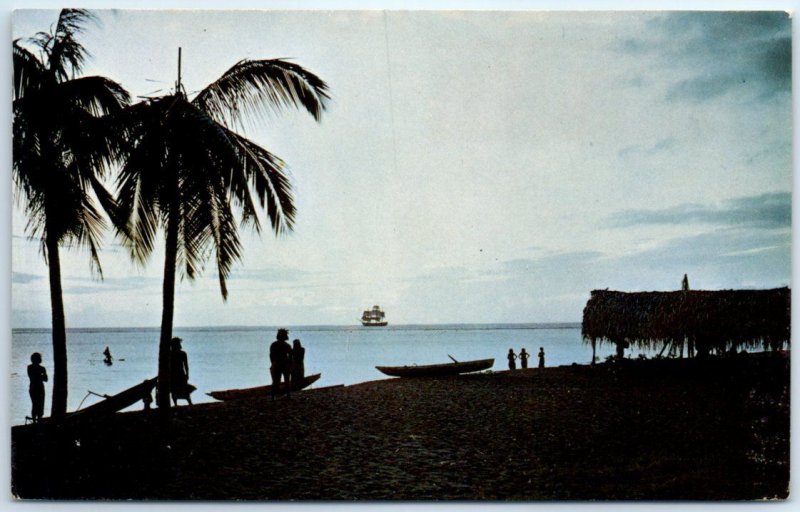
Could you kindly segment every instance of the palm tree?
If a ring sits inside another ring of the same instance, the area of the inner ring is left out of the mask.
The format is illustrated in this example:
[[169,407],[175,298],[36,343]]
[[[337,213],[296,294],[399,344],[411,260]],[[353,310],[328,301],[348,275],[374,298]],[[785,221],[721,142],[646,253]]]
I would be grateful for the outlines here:
[[[194,279],[213,252],[223,301],[227,299],[226,281],[232,265],[241,255],[239,226],[249,225],[260,233],[259,209],[265,210],[276,236],[292,228],[295,212],[290,183],[282,160],[257,144],[233,131],[232,126],[242,127],[247,115],[261,116],[290,107],[303,107],[318,121],[328,98],[326,83],[299,65],[280,59],[270,60],[241,60],[190,100],[180,83],[180,74],[173,94],[142,102],[130,108],[127,118],[133,149],[119,175],[118,199],[124,224],[118,228],[135,261],[144,264],[153,250],[157,232],[162,228],[165,233],[165,256],[162,294],[163,304],[159,351],[158,405],[167,409],[170,405],[169,343],[172,337],[176,272],[181,268],[188,279]],[[235,209],[241,212],[240,221],[236,220]]]
[[30,236],[41,241],[43,255],[49,268],[54,363],[53,378],[52,417],[62,417],[67,411],[67,361],[65,319],[62,292],[59,247],[75,245],[89,247],[92,269],[102,277],[98,254],[104,223],[98,204],[109,209],[114,206],[113,198],[103,185],[102,180],[111,162],[119,156],[119,146],[112,134],[109,121],[99,116],[121,111],[129,102],[129,95],[119,84],[101,76],[77,77],[88,54],[75,37],[82,32],[84,22],[94,19],[86,10],[64,8],[51,32],[41,32],[26,41],[35,51],[28,50],[17,39],[13,44],[14,83],[13,118],[13,176],[18,198],[28,217],[27,231]]

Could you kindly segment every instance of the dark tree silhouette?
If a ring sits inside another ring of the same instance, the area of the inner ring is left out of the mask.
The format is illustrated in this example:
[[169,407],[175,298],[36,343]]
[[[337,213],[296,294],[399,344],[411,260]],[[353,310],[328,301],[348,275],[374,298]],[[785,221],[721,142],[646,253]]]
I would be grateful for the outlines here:
[[[165,231],[165,251],[162,319],[159,348],[158,406],[169,408],[169,344],[172,337],[176,273],[181,269],[188,279],[194,279],[213,252],[223,301],[227,299],[226,281],[233,263],[241,256],[239,225],[250,225],[260,233],[259,210],[264,209],[276,236],[292,228],[295,212],[291,188],[282,160],[253,142],[233,131],[232,126],[242,127],[246,117],[258,117],[290,107],[303,107],[318,121],[329,97],[325,82],[297,64],[277,59],[273,60],[241,60],[190,100],[178,80],[173,94],[145,101],[131,107],[125,117],[133,149],[119,174],[118,200],[123,221],[118,228],[135,261],[144,264],[152,252],[159,228]],[[234,214],[237,210],[242,213],[239,221]]]
[[13,44],[13,175],[17,199],[28,217],[27,231],[30,237],[41,241],[43,255],[49,268],[54,363],[53,378],[52,417],[62,417],[67,411],[67,360],[65,318],[61,282],[60,246],[78,245],[88,247],[93,271],[102,276],[98,255],[101,235],[105,225],[99,206],[113,209],[114,199],[101,183],[110,165],[119,155],[120,145],[107,118],[100,116],[121,111],[129,102],[129,94],[117,83],[101,76],[77,77],[87,56],[86,50],[75,38],[94,17],[84,9],[63,9],[51,32],[41,32],[22,42],[16,39]]

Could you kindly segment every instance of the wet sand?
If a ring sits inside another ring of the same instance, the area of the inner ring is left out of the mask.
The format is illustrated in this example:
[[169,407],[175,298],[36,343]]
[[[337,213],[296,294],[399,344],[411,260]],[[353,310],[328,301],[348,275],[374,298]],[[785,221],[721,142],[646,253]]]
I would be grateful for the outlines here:
[[489,373],[437,379],[392,379],[330,389],[308,390],[272,402],[268,397],[174,408],[167,419],[156,410],[121,414],[78,428],[55,429],[45,425],[12,428],[12,490],[18,497],[67,499],[422,500],[465,500],[722,499],[745,500],[787,497],[789,485],[789,357],[751,355],[700,362],[687,360],[631,361],[623,365],[577,366]]

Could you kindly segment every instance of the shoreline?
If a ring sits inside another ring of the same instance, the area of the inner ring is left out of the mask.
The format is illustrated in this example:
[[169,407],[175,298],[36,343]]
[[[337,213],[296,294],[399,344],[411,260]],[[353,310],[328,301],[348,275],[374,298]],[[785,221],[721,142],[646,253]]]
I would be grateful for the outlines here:
[[44,425],[12,427],[12,490],[19,498],[93,499],[394,500],[535,500],[638,499],[747,500],[784,498],[789,490],[789,357],[752,355],[704,361],[672,359],[506,371],[427,379],[380,379],[342,387],[306,390],[272,402],[265,397],[174,408],[165,423],[158,411],[121,413],[76,429],[52,429]]

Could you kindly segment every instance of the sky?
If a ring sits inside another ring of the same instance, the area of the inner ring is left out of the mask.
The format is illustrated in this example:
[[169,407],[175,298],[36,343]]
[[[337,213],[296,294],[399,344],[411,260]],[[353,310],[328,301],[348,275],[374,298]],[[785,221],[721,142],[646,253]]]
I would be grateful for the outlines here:
[[[134,97],[168,93],[176,77],[177,48],[183,48],[183,81],[190,94],[202,89],[240,59],[289,58],[316,73],[329,84],[333,101],[319,124],[304,112],[286,112],[249,127],[244,134],[288,162],[299,215],[293,233],[283,236],[245,234],[244,255],[228,279],[229,299],[223,302],[212,262],[198,280],[177,283],[175,326],[356,324],[363,310],[380,303],[392,324],[535,322],[579,322],[591,289],[677,290],[685,273],[694,289],[767,288],[791,285],[792,104],[791,99],[791,21],[785,13],[769,12],[211,11],[95,10],[100,23],[88,26],[80,39],[92,55],[84,75],[100,74],[122,83]],[[75,249],[61,253],[67,325],[71,327],[156,326],[160,323],[163,251],[155,251],[147,265],[137,267],[110,233],[101,255],[104,280],[91,275],[87,252]],[[12,210],[11,326],[49,327],[50,311],[47,272],[38,241],[27,239],[24,212],[17,205]],[[50,28],[58,11],[22,11],[13,15],[13,37],[26,37]]]

